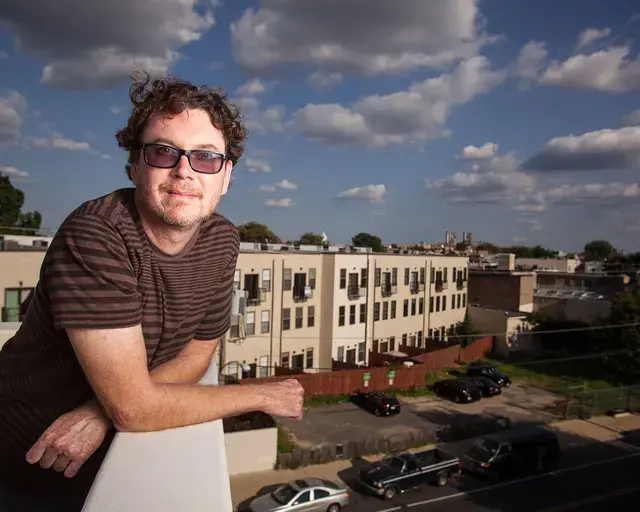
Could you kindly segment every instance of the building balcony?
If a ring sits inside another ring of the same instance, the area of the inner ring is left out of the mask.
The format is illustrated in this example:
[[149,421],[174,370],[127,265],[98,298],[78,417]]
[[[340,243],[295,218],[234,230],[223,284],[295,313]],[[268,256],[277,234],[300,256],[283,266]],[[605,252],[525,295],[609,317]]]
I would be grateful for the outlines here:
[[357,285],[350,285],[347,287],[347,291],[348,299],[351,300],[356,300],[362,297],[363,296],[362,292],[363,288],[361,288]]
[[310,287],[298,288],[294,287],[293,292],[293,301],[297,303],[305,302],[309,299],[313,298],[313,291]]
[[410,282],[409,288],[411,294],[415,294],[419,293],[419,284],[416,280],[415,282]]
[[460,280],[456,282],[456,289],[459,290],[463,290],[465,285],[464,281]]
[[[144,511],[167,512],[182,510],[193,512],[233,512],[229,476],[258,471],[268,471],[274,468],[277,455],[277,427],[266,425],[254,430],[239,428],[227,428],[227,419],[197,425],[146,433],[117,433],[84,504],[83,512],[105,511],[134,512]],[[19,328],[20,323],[0,323],[0,348]],[[200,385],[218,385],[218,370],[216,362],[212,361],[209,369],[201,381]],[[241,417],[236,420],[246,423]]]
[[256,290],[244,290],[248,292],[247,299],[247,306],[256,306],[261,304],[261,303],[266,301],[266,297],[267,291],[264,287]]
[[448,283],[446,282],[436,282],[435,287],[435,291],[439,293],[448,289]]
[[381,293],[382,297],[389,297],[395,294],[397,294],[397,285],[387,284],[383,283],[381,286]]

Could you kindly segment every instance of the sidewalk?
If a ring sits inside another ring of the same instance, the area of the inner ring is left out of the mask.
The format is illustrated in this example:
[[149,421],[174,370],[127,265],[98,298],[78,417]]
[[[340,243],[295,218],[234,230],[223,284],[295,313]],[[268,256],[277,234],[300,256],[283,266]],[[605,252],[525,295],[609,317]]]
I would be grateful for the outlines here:
[[[352,466],[351,460],[341,460],[326,464],[312,466],[291,470],[270,471],[236,476],[230,478],[232,496],[234,507],[251,497],[255,496],[262,488],[284,483],[298,478],[311,477],[318,477],[338,481],[342,481],[339,475],[349,470]],[[624,442],[622,433],[634,430],[640,431],[640,415],[632,415],[621,418],[614,418],[606,416],[596,417],[589,420],[582,420],[576,419],[551,422],[548,427],[558,430],[559,434],[563,433],[581,437],[585,440],[613,444],[628,451],[638,451],[640,448]],[[378,460],[382,455],[371,455],[363,458],[370,461]],[[415,450],[423,450],[429,447],[422,447]]]

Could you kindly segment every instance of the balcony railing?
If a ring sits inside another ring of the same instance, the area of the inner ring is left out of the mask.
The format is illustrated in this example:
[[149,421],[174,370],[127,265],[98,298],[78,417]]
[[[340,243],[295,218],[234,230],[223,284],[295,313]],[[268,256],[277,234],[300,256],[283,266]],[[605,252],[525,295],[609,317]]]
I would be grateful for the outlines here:
[[441,292],[445,289],[444,287],[444,283],[440,282],[436,282],[435,285],[435,290],[437,293]]
[[410,282],[410,292],[411,294],[415,294],[419,292],[419,285],[417,281],[414,281]]
[[362,289],[356,284],[357,285],[349,285],[347,290],[348,298],[348,299],[353,300],[359,299],[362,296],[361,291]]
[[456,286],[457,290],[463,290],[464,288],[464,282],[462,280],[458,280],[456,283]]
[[245,290],[248,292],[247,301],[247,306],[254,306],[259,305],[266,300],[266,296],[267,292],[266,288],[261,288],[257,290]]
[[308,299],[313,298],[313,289],[306,287],[294,287],[293,292],[293,298],[294,302],[306,302]]

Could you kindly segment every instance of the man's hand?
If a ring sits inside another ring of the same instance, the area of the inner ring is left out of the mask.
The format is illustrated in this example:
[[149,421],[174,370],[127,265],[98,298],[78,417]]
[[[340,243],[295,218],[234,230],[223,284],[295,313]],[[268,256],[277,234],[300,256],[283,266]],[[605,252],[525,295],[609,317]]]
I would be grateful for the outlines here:
[[110,419],[103,414],[96,401],[92,401],[59,417],[39,438],[26,455],[26,459],[31,465],[39,462],[41,467],[45,469],[52,468],[58,472],[64,472],[64,476],[68,478],[74,477],[82,466],[101,445],[112,425]]
[[260,386],[266,398],[266,402],[262,411],[270,415],[292,418],[299,420],[302,418],[304,388],[296,379],[288,379],[281,381]]

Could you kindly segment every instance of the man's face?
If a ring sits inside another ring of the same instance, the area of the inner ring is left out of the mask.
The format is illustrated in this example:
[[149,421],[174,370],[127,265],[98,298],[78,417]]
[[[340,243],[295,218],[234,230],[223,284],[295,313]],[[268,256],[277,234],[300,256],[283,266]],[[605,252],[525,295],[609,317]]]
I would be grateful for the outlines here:
[[[215,174],[205,174],[197,172],[192,169],[186,156],[182,156],[174,168],[157,168],[147,164],[141,151],[138,160],[132,166],[132,180],[136,186],[139,198],[145,207],[167,225],[180,230],[188,230],[194,227],[212,215],[219,202],[221,196],[227,192],[231,176],[232,164],[226,160],[221,171]],[[142,137],[142,143],[157,143],[181,149],[203,149],[225,154],[226,146],[222,132],[212,124],[209,114],[202,110],[188,110],[169,118],[154,114],[150,117]]]

